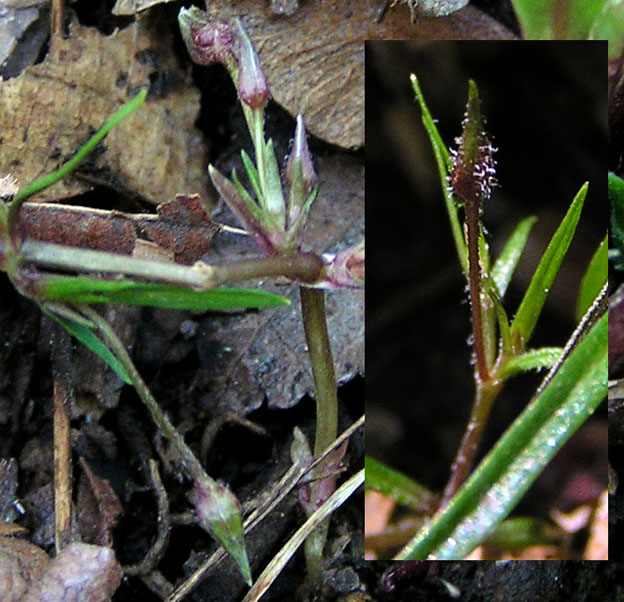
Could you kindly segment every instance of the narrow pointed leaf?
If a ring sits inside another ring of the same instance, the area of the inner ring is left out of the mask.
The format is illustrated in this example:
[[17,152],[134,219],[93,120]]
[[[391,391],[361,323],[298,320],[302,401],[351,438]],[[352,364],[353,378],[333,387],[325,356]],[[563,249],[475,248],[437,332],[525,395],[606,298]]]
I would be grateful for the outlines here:
[[123,366],[106,345],[87,327],[83,324],[50,310],[44,306],[41,307],[43,311],[67,330],[73,336],[99,357],[126,383],[131,385],[132,381],[130,377]]
[[245,170],[255,193],[257,198],[260,199],[262,198],[262,193],[260,183],[259,175],[257,170],[253,162],[249,156],[244,149],[241,152],[241,156]]
[[266,209],[278,225],[282,231],[285,227],[285,218],[286,212],[278,164],[274,148],[273,142],[271,139],[266,143],[265,150],[266,185],[265,196],[265,205]]
[[496,377],[505,380],[517,373],[532,370],[539,370],[545,368],[550,368],[555,365],[563,350],[561,347],[546,347],[528,351],[509,360],[499,372],[497,372]]
[[554,234],[540,261],[522,301],[512,324],[512,338],[518,335],[523,344],[527,343],[533,331],[553,282],[564,258],[576,228],[589,185],[585,183],[578,192],[560,225]]
[[525,247],[530,233],[533,226],[536,221],[536,217],[528,217],[521,221],[507,241],[500,255],[496,260],[490,274],[496,285],[499,294],[502,300],[505,294],[521,255]]
[[104,303],[112,302],[121,304],[204,311],[214,311],[278,306],[291,304],[287,298],[266,291],[231,288],[219,288],[206,291],[197,291],[179,286],[157,283],[138,282],[130,280],[106,280],[87,277],[49,276],[41,284],[41,293],[47,300],[59,300],[79,304]]
[[18,205],[26,198],[50,186],[69,174],[76,168],[78,164],[84,160],[88,154],[92,152],[100,141],[121,121],[127,117],[139,107],[144,102],[147,97],[148,92],[147,88],[142,88],[134,97],[119,108],[115,114],[111,116],[93,136],[64,164],[56,171],[46,175],[32,182],[18,192],[13,199],[13,204]]
[[497,319],[502,345],[502,349],[505,354],[509,356],[513,355],[514,351],[509,322],[506,311],[499,296],[497,290],[493,290],[491,285],[487,287],[489,296],[492,302]]
[[211,165],[209,165],[209,175],[217,191],[244,228],[254,237],[259,247],[268,254],[271,254],[273,250],[273,245],[265,233],[261,224],[257,218],[255,211],[252,205],[247,205],[233,183],[225,177],[216,169]]
[[582,281],[578,297],[576,314],[578,320],[582,317],[592,304],[606,283],[608,276],[608,246],[607,235],[599,245],[590,263]]
[[234,168],[231,173],[232,181],[245,204],[246,208],[255,219],[260,223],[262,219],[262,213],[260,208],[239,180],[237,172]]
[[404,474],[366,455],[365,462],[365,489],[385,494],[399,503],[418,512],[430,512],[434,506],[436,498],[433,493]]
[[464,273],[468,273],[468,262],[467,251],[463,231],[458,214],[458,208],[448,188],[448,176],[451,166],[451,156],[445,144],[440,135],[434,120],[427,106],[416,76],[412,73],[410,78],[414,92],[421,109],[422,117],[422,122],[428,134],[434,153],[437,165],[445,202],[458,257]]

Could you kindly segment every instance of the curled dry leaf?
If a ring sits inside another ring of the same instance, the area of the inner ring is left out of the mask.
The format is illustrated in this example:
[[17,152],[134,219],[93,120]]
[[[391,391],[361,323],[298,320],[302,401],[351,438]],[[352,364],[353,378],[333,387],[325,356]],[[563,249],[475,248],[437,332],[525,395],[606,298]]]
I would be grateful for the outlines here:
[[157,214],[134,214],[57,204],[26,202],[22,208],[20,217],[26,236],[37,240],[96,250],[136,256],[146,256],[146,249],[150,249],[151,259],[164,259],[190,265],[199,260],[211,247],[212,238],[219,228],[217,224],[206,211],[199,195],[188,196],[176,195],[175,199],[157,205]]
[[21,186],[56,169],[73,154],[104,121],[128,98],[128,94],[142,86],[150,86],[150,100],[139,110],[115,128],[102,143],[105,152],[81,166],[82,179],[72,175],[36,196],[39,201],[74,195],[89,189],[93,182],[105,184],[131,195],[143,197],[154,204],[173,198],[178,191],[205,195],[207,180],[204,167],[203,145],[193,125],[199,109],[199,94],[190,84],[188,72],[181,70],[167,40],[170,28],[150,14],[144,19],[121,31],[105,37],[95,29],[72,24],[69,39],[56,39],[49,54],[42,63],[28,68],[19,76],[0,85],[0,113],[3,119],[0,173],[13,173]]

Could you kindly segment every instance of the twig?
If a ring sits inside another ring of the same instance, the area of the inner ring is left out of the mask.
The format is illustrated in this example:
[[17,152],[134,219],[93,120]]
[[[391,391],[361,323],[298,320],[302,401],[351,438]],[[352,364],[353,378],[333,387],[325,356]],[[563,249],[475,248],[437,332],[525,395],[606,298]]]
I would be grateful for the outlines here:
[[158,465],[155,460],[150,459],[149,463],[152,486],[156,497],[158,509],[157,530],[156,538],[149,551],[139,563],[124,567],[124,575],[139,575],[143,577],[154,570],[163,557],[169,542],[170,532],[171,527],[170,523],[169,504],[168,497],[158,471]]
[[54,499],[55,523],[55,547],[57,555],[71,541],[71,502],[72,498],[69,420],[66,410],[68,395],[67,385],[61,377],[55,377],[54,382]]
[[330,515],[364,483],[364,469],[362,469],[337,489],[326,502],[311,515],[308,519],[296,532],[269,564],[254,584],[243,600],[243,602],[254,602],[260,599],[265,593],[286,564],[303,541],[308,541],[311,534],[327,521]]

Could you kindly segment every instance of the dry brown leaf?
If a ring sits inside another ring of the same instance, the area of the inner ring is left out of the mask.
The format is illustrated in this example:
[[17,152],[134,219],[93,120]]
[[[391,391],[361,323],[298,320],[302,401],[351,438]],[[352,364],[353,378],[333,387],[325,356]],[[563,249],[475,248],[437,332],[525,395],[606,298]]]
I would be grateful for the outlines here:
[[276,18],[266,0],[206,0],[206,9],[216,19],[227,19],[239,14],[258,50],[269,81],[273,97],[292,114],[302,114],[311,133],[331,143],[347,148],[357,148],[364,145],[364,41],[374,39],[462,39],[513,38],[510,33],[479,11],[469,7],[446,18],[422,19],[414,26],[407,5],[391,10],[378,22],[381,0],[307,0],[288,18]]
[[122,507],[113,489],[108,480],[99,477],[93,473],[84,458],[80,458],[80,464],[83,470],[78,487],[77,510],[77,520],[83,541],[102,546],[112,546],[113,541],[112,532],[122,511]]
[[[21,186],[56,169],[74,153],[86,140],[128,98],[127,91],[150,85],[150,96],[148,102],[111,132],[103,143],[105,151],[90,164],[89,179],[157,203],[173,198],[178,191],[205,195],[207,180],[205,175],[203,145],[193,125],[199,109],[199,95],[171,52],[170,28],[168,23],[159,22],[157,14],[151,13],[131,26],[108,37],[91,28],[73,24],[69,40],[55,39],[50,53],[44,62],[28,68],[19,77],[0,83],[0,112],[3,116],[0,173],[13,173]],[[91,185],[83,179],[70,176],[37,196],[39,200],[67,197],[86,191]]]
[[608,491],[604,490],[599,499],[592,518],[590,535],[583,555],[583,560],[609,560],[608,550],[609,546],[608,526]]

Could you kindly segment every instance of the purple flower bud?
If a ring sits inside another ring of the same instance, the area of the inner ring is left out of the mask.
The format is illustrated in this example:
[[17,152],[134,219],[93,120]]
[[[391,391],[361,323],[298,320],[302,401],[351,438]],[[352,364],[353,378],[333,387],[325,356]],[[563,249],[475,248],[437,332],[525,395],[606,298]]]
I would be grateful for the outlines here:
[[458,149],[453,153],[453,167],[449,175],[449,180],[452,191],[460,203],[470,206],[476,206],[480,209],[483,202],[489,200],[491,189],[496,183],[494,176],[495,170],[494,149],[484,129],[484,120],[480,111],[480,103],[476,86],[471,79],[469,85],[469,97],[466,109],[466,113],[463,123],[463,131],[461,137],[457,138]]
[[200,526],[215,537],[235,560],[240,571],[246,582],[251,586],[251,577],[249,564],[244,541],[244,534],[241,519],[241,510],[238,501],[228,488],[218,483],[200,477],[195,479],[195,486],[190,495],[190,499],[194,506]]
[[236,18],[233,24],[236,34],[238,46],[237,50],[238,66],[238,77],[237,88],[240,99],[253,109],[259,109],[264,108],[268,100],[270,93],[267,80],[261,65],[256,51],[240,20]]
[[308,194],[317,181],[317,176],[307,142],[307,138],[304,121],[302,115],[297,115],[295,135],[292,148],[288,160],[284,175],[286,182],[290,185],[294,181],[297,162],[301,163],[301,173],[306,192]]
[[181,32],[193,62],[204,66],[220,63],[224,64],[234,79],[237,70],[236,43],[236,37],[229,23],[211,20],[206,13],[195,7],[187,9],[181,8],[178,19]]

